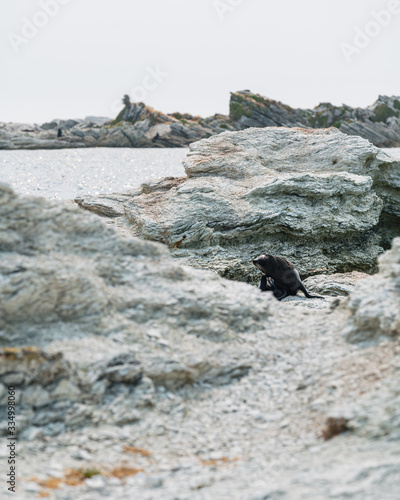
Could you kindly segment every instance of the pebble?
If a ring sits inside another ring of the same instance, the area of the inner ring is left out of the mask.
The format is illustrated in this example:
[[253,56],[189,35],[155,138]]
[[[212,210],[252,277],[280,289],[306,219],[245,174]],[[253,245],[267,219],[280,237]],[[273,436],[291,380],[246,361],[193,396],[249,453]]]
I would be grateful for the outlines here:
[[88,452],[85,450],[81,449],[72,455],[72,457],[77,459],[80,460],[84,460],[88,461],[88,460],[92,459],[92,455]]
[[154,488],[152,489],[159,488],[163,485],[164,480],[162,476],[150,476],[146,478],[146,483],[145,483],[148,488]]
[[104,479],[101,475],[97,475],[90,478],[86,479],[85,484],[89,489],[96,490],[103,489],[107,486]]

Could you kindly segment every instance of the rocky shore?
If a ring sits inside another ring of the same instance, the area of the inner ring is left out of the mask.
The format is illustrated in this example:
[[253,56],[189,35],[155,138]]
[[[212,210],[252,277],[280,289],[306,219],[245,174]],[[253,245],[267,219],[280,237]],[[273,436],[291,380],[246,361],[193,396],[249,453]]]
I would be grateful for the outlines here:
[[[17,493],[8,496],[24,500],[35,498],[96,500],[102,498],[164,500],[349,500],[397,500],[400,484],[400,243],[399,232],[400,163],[359,137],[351,137],[335,129],[313,130],[300,128],[277,127],[224,133],[193,144],[185,162],[186,177],[165,179],[144,185],[137,191],[94,198],[83,197],[75,203],[20,196],[0,183],[0,436],[8,437],[8,396],[15,392],[17,420]],[[300,269],[308,289],[324,296],[324,300],[295,296],[278,302],[270,292],[263,293],[251,284],[225,279],[217,274],[255,282],[260,278],[250,260],[262,252],[283,254]],[[8,450],[0,449],[0,473],[6,478]]]
[[[374,104],[364,109],[347,106],[334,106],[329,103],[321,103],[313,109],[297,109],[246,90],[231,94],[229,115],[218,114],[205,118],[184,113],[163,114],[142,103],[126,104],[115,120],[99,119],[91,117],[84,120],[60,120],[38,125],[0,123],[0,149],[49,149],[99,147],[162,147],[185,147],[194,142],[227,131],[236,131],[254,127],[287,127],[320,128],[335,127],[346,134],[359,136],[368,140],[379,147],[400,147],[400,97],[380,96]],[[59,128],[63,134],[57,138]]]
[[[122,236],[98,217],[70,204],[16,196],[7,186],[0,185],[0,376],[1,434],[7,436],[7,388],[15,386],[18,438],[17,498],[26,500],[38,497],[91,500],[99,498],[184,499],[336,499],[397,498],[399,485],[400,393],[400,238],[379,258],[379,273],[366,279],[361,274],[315,277],[306,285],[324,292],[325,301],[294,297],[281,303],[250,285],[226,280],[213,273],[182,266],[170,257],[166,245]],[[5,478],[6,451],[3,447],[0,464]]]

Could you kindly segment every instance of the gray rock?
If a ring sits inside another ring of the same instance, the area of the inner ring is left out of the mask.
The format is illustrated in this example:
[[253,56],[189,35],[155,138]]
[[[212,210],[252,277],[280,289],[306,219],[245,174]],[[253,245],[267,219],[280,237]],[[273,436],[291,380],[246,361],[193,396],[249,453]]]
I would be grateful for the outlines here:
[[224,133],[193,144],[184,164],[188,178],[171,178],[144,184],[141,190],[101,197],[83,197],[75,200],[80,206],[103,215],[112,215],[132,227],[133,233],[142,238],[167,244],[173,256],[182,263],[204,269],[211,269],[224,277],[255,283],[260,274],[251,263],[252,258],[266,252],[284,256],[294,263],[302,275],[343,272],[357,270],[374,271],[377,256],[383,251],[379,244],[386,230],[379,229],[381,211],[398,220],[400,201],[399,163],[363,139],[347,136],[334,129],[314,131],[294,128],[266,128]]
[[164,479],[162,476],[153,476],[155,475],[147,477],[146,480],[146,486],[149,488],[156,489],[154,488],[159,488],[163,485]]
[[59,122],[54,120],[55,121],[45,123],[41,125],[41,129],[44,130],[50,130],[55,129],[59,127]]
[[61,353],[51,354],[46,353],[35,347],[25,347],[20,349],[13,347],[0,348],[0,376],[8,380],[9,375],[18,378],[16,385],[38,383],[42,386],[45,386],[59,378],[70,373],[70,366],[63,358]]
[[108,122],[112,121],[111,118],[107,117],[89,116],[88,116],[84,118],[84,122],[93,123],[91,124],[99,125],[103,125]]
[[[68,203],[49,202],[42,199],[17,197],[7,186],[0,186],[0,232],[0,338],[3,344],[22,345],[26,340],[41,347],[6,347],[0,350],[0,383],[18,383],[18,394],[26,408],[24,423],[19,426],[21,431],[31,426],[45,427],[44,434],[52,436],[63,430],[105,420],[122,424],[138,421],[142,415],[133,408],[149,408],[155,404],[155,384],[175,390],[189,384],[205,382],[211,386],[229,383],[247,375],[250,365],[229,354],[229,349],[221,350],[216,342],[225,342],[243,332],[257,331],[261,320],[274,313],[275,299],[245,284],[227,282],[214,274],[182,267],[171,259],[166,248],[159,244],[121,237],[97,218]],[[118,405],[118,414],[109,413],[107,405],[119,395],[123,396]]]
[[2,403],[6,396],[6,395],[8,392],[5,385],[4,384],[0,384],[0,402]]
[[85,484],[90,490],[104,490],[106,483],[103,477],[99,475],[86,479]]
[[[77,207],[36,198],[19,198],[9,188],[2,186],[0,194],[1,235],[0,240],[0,271],[3,278],[0,290],[0,338],[21,342],[28,334],[32,343],[57,340],[57,330],[61,339],[74,334],[82,327],[86,333],[113,334],[116,327],[135,338],[143,329],[158,326],[168,334],[191,334],[212,338],[226,338],[239,331],[256,329],[260,317],[265,317],[273,303],[269,296],[260,298],[259,292],[239,283],[228,283],[212,273],[202,273],[189,268],[182,267],[171,259],[166,248],[159,244],[120,237],[97,217],[87,214]],[[254,297],[253,305],[249,303],[249,294]],[[217,308],[212,307],[212,303],[219,303]]]
[[43,436],[43,434],[42,430],[37,427],[28,427],[28,428],[24,430],[20,436],[23,440],[29,441],[33,441]]
[[383,337],[398,337],[400,332],[400,238],[396,238],[393,242],[391,250],[383,254],[379,259],[379,274],[370,277],[357,283],[356,287],[344,305],[348,311],[348,320],[343,332],[348,342],[364,342]]
[[69,380],[63,378],[57,385],[52,392],[51,395],[53,401],[62,400],[66,400],[73,401],[79,399],[81,392],[77,386]]
[[115,357],[108,362],[106,368],[101,373],[100,377],[105,377],[112,382],[121,382],[133,384],[139,381],[143,375],[143,369],[140,363],[135,359],[134,355],[128,353],[121,355]]
[[322,275],[312,276],[304,280],[303,282],[306,288],[314,293],[326,296],[341,297],[348,296],[354,289],[359,280],[369,277],[368,274],[355,271],[350,273],[327,275]]
[[24,391],[22,399],[22,404],[29,406],[32,406],[37,408],[48,405],[51,401],[49,392],[38,385],[35,385],[30,387],[28,391]]

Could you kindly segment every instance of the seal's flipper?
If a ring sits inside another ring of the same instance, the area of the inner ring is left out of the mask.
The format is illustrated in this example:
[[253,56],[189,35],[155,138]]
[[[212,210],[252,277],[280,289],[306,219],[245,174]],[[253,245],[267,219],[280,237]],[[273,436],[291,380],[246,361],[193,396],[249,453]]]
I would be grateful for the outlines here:
[[270,291],[274,292],[274,296],[277,290],[279,294],[278,288],[277,288],[273,279],[263,274],[261,280],[261,281],[258,287],[261,291]]
[[307,299],[308,298],[314,298],[325,299],[324,297],[316,295],[310,295],[302,283],[300,281],[299,289],[303,292]]
[[267,285],[267,277],[264,275],[262,275],[261,281],[259,287],[261,290],[262,291],[266,291],[268,290]]
[[279,300],[280,301],[287,297],[289,294],[286,292],[288,291],[284,291],[282,295],[280,297],[276,297],[278,301]]

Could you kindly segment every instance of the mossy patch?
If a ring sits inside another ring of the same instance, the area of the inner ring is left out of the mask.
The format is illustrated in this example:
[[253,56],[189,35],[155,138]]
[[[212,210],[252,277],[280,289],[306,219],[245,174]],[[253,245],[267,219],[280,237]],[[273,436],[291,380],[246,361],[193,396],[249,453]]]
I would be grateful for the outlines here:
[[308,121],[310,125],[314,128],[326,128],[328,125],[328,116],[323,114],[322,112],[318,113],[313,117],[310,117]]
[[269,101],[262,97],[262,96],[254,94],[251,94],[249,97],[255,101],[266,106],[268,106],[270,104]]
[[[232,93],[232,96],[234,96],[235,100],[235,101],[240,103],[244,101],[244,98],[241,94],[237,93]],[[232,97],[230,98],[232,99]]]
[[97,475],[100,475],[101,473],[99,470],[95,469],[86,469],[82,470],[82,469],[78,472],[81,472],[82,476],[86,479],[90,478]]
[[326,128],[328,123],[328,116],[320,114],[319,113],[316,117],[316,123],[318,128]]
[[231,102],[230,105],[230,116],[232,120],[237,121],[244,115],[244,116],[251,117],[252,115],[251,111],[247,109],[241,104],[237,102]]
[[230,105],[230,117],[234,120],[240,120],[244,113],[244,109],[242,105],[240,103],[236,102],[231,102]]
[[379,104],[375,109],[375,115],[372,119],[373,122],[386,122],[389,117],[395,116],[399,117],[399,112],[394,111],[394,110],[387,105],[385,104]]
[[124,107],[113,121],[111,125],[111,126],[115,126],[116,125],[122,121],[123,121],[123,117],[126,111],[126,107]]
[[400,110],[400,101],[396,99],[395,98],[393,106],[397,109]]

